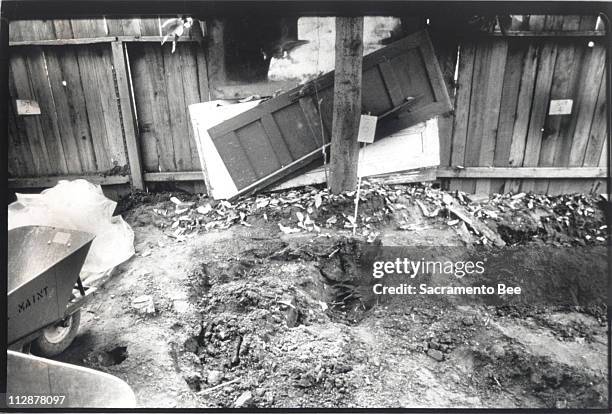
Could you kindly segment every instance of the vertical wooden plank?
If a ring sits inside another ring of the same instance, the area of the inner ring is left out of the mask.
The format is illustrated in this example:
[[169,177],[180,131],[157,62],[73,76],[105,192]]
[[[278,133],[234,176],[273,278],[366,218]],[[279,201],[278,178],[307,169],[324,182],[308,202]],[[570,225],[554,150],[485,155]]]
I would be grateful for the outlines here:
[[[435,32],[431,32],[431,38],[438,61],[449,96],[454,110],[456,109],[455,83],[454,79],[457,60],[457,55],[459,44],[455,39],[451,39],[442,33],[439,35]],[[438,117],[438,125],[440,148],[440,166],[451,166],[451,160],[453,117],[453,112],[445,115]]]
[[[533,94],[535,83],[539,50],[536,44],[530,43],[526,52],[523,65],[517,107],[516,117],[514,123],[510,150],[509,165],[517,167],[522,165],[524,156],[530,116]],[[520,187],[520,180],[507,180],[504,187],[504,192],[517,192]]]
[[190,149],[191,161],[190,163],[192,171],[201,170],[200,161],[195,140],[188,116],[188,109],[189,105],[202,102],[199,91],[200,87],[198,75],[197,58],[197,53],[198,45],[190,44],[182,44],[181,47],[177,47],[176,53],[178,53],[181,61],[182,71],[181,70],[183,86],[184,110],[185,123],[187,128],[186,134],[188,139],[187,142]]
[[53,20],[54,29],[55,33],[55,37],[58,39],[72,39],[74,36],[70,20],[66,19],[59,19],[57,20]]
[[[526,51],[526,43],[509,40],[508,49],[508,53],[506,61],[506,69],[504,75],[500,108],[499,120],[497,128],[496,144],[493,164],[497,167],[509,167],[510,152],[515,121],[522,73],[523,63]],[[493,190],[503,192],[505,180],[501,179],[491,180],[491,187]]]
[[122,42],[113,42],[111,45],[113,66],[115,71],[119,96],[125,137],[125,141],[129,163],[132,186],[137,189],[144,190],[144,183],[142,173],[142,167],[140,157],[140,151],[136,136],[134,115],[132,112],[132,106],[130,90],[127,74],[126,65],[126,59],[124,51],[124,46]]
[[[522,165],[528,167],[534,167],[538,165],[540,154],[543,129],[548,110],[552,78],[557,51],[553,42],[549,41],[545,41],[541,47],[541,54],[539,59],[538,70],[532,105],[524,157]],[[535,186],[535,180],[531,179],[525,179],[521,184],[521,191],[526,192],[533,191]]]
[[[42,176],[50,174],[52,170],[50,158],[48,153],[44,136],[38,117],[34,115],[32,116],[18,116],[18,126],[22,125],[28,139],[30,149],[32,152],[35,170],[35,175]],[[9,80],[9,86],[12,90],[11,95],[14,99],[19,99],[38,100],[32,89],[29,80],[27,64],[22,51],[18,51],[12,50],[9,61],[10,73]],[[16,104],[13,100],[12,105]]]
[[[98,169],[102,171],[108,170],[119,164],[121,160],[115,145],[117,138],[113,136],[116,131],[116,120],[106,119],[112,116],[117,117],[118,111],[113,112],[110,108],[112,104],[108,101],[114,96],[114,83],[108,83],[108,73],[110,66],[105,68],[104,52],[100,49],[109,46],[101,45],[93,45],[88,47],[77,49],[77,56],[82,82],[93,145]],[[106,36],[106,26],[103,19],[72,19],[71,24],[75,38]],[[110,62],[110,58],[105,61]]]
[[158,168],[160,172],[167,171],[177,171],[175,161],[173,139],[170,116],[170,109],[168,106],[168,93],[164,76],[165,70],[163,57],[161,47],[157,44],[148,44],[144,45],[146,59],[151,78],[152,100],[147,103],[153,107],[153,127],[155,131],[156,144],[159,163]]
[[[486,94],[483,127],[483,131],[478,164],[480,166],[492,167],[494,163],[495,150],[497,131],[499,121],[503,82],[508,51],[508,41],[504,39],[497,39],[493,41],[489,64],[489,72],[486,85]],[[491,187],[491,181],[488,179],[476,179],[475,192],[479,194],[489,194]]]
[[[594,182],[591,189],[591,193],[600,194],[608,194],[610,197],[610,189],[608,188],[608,184],[607,180],[603,180]],[[599,166],[607,168],[609,163],[608,150],[608,144],[609,143],[605,142],[602,149],[599,162]]]
[[72,19],[71,24],[73,29],[73,33],[75,38],[85,38],[102,37],[107,36],[107,28],[103,18],[94,18],[92,19]]
[[207,29],[209,36],[206,59],[211,99],[218,99],[222,93],[216,89],[220,86],[226,84],[225,56],[224,37],[225,22],[221,19],[211,19],[206,21]]
[[158,17],[154,17],[150,18],[140,18],[140,28],[142,36],[160,36],[160,25],[164,22]]
[[100,85],[96,74],[98,62],[92,54],[92,50],[88,47],[76,49],[79,72],[82,81],[85,105],[97,167],[99,171],[105,171],[113,168],[108,152],[109,145],[108,144],[106,126],[104,119],[104,114],[100,97],[100,89],[106,85]]
[[[538,81],[539,65],[543,50],[537,43],[534,42],[528,46],[527,55],[525,59],[525,64],[521,81],[521,92],[519,92],[519,101],[518,105],[517,118],[514,124],[514,129],[510,153],[510,165],[517,167],[523,166],[527,151],[527,146],[530,130],[530,124],[533,111],[533,106],[536,100],[535,93],[536,82]],[[531,16],[524,16],[525,20],[521,26],[521,30],[530,30],[536,32],[544,31],[546,16],[542,15],[533,15]],[[518,192],[523,183],[521,180],[507,180],[503,190],[506,192]],[[528,96],[522,96],[523,90],[523,86],[525,86],[524,91]]]
[[24,130],[20,128],[17,116],[15,112],[14,103],[14,97],[10,97],[11,102],[7,105],[8,109],[8,164],[10,177],[21,177],[36,176],[36,171],[35,166],[27,137]]
[[200,98],[200,102],[205,102],[211,100],[209,80],[208,73],[208,65],[204,48],[198,45],[196,48],[196,59],[198,82],[199,92]]
[[608,144],[609,143],[605,142],[602,149],[601,155],[599,161],[599,166],[602,167],[607,167],[609,163],[609,159],[608,152],[609,151]]
[[189,132],[190,128],[187,120],[188,112],[185,106],[183,83],[181,78],[184,69],[182,66],[179,52],[171,53],[171,49],[166,47],[162,47],[161,52],[163,60],[163,74],[165,83],[167,103],[169,110],[169,123],[172,136],[172,142],[174,151],[174,160],[176,171],[188,171],[192,170],[192,154],[189,142]]
[[122,36],[125,34],[123,28],[122,23],[122,19],[114,18],[110,17],[106,17],[106,21],[108,32],[108,36]]
[[[455,109],[455,115],[453,121],[453,130],[451,160],[450,159],[451,166],[464,166],[465,154],[465,148],[468,137],[468,125],[470,110],[470,105],[473,82],[473,75],[475,60],[476,45],[471,42],[467,42],[460,45],[460,55],[459,60],[457,93]],[[452,179],[450,185],[450,190],[456,190],[461,189],[463,185],[463,180],[457,179]]]
[[24,39],[21,29],[24,23],[23,21],[15,20],[9,22],[9,41],[18,41],[27,40],[29,39]]
[[594,115],[590,130],[588,142],[585,154],[583,166],[596,166],[600,165],[601,156],[602,152],[606,146],[607,132],[607,120],[606,118],[608,105],[606,98],[606,77],[604,76],[601,81]]
[[[53,51],[59,66],[59,73],[50,73],[51,82],[53,89],[60,89],[60,84],[67,101],[67,109],[68,117],[77,148],[80,163],[82,171],[86,173],[93,173],[98,171],[92,138],[92,134],[89,123],[86,104],[76,51],[79,47],[70,47],[54,48]],[[51,52],[47,54],[51,57]]]
[[[38,47],[30,47],[23,49],[28,69],[28,75],[32,89],[37,98],[42,113],[37,116],[50,160],[53,173],[62,174],[80,170],[80,164],[72,162],[69,170],[61,134],[59,129],[56,105],[49,80],[49,71],[58,70],[55,66],[49,67],[46,57],[44,48]],[[56,38],[53,22],[49,20],[33,20],[28,22],[22,28],[22,34],[26,29],[31,40],[50,40]]]
[[[20,141],[15,120],[9,118],[7,123],[8,127],[7,129],[8,133],[7,138],[7,165],[6,163],[8,178],[18,177],[27,177],[27,169],[24,165],[21,148],[22,141]],[[9,114],[10,117],[13,114]]]
[[[488,109],[486,107],[487,96],[485,86],[489,76],[490,70],[492,46],[492,42],[488,39],[483,41],[479,42],[475,56],[474,71],[472,80],[473,84],[473,90],[470,103],[470,111],[468,123],[468,133],[465,151],[465,155],[464,166],[478,166],[480,159],[480,150],[483,142],[484,126],[484,120]],[[475,180],[466,180],[463,184],[462,190],[468,193],[475,193]]]
[[104,120],[106,126],[108,147],[111,162],[113,167],[116,166],[124,167],[127,163],[127,159],[124,141],[117,94],[114,77],[111,52],[109,45],[106,44],[102,45],[94,45],[97,47],[92,48],[95,52],[95,56],[98,63],[96,70],[98,79],[98,83],[101,87],[99,91]]
[[576,104],[577,106],[575,114],[576,120],[576,126],[574,132],[574,137],[569,156],[569,166],[581,166],[583,163],[594,113],[599,89],[602,82],[605,69],[605,49],[602,44],[597,44],[588,51],[584,63],[584,83],[579,89],[579,94]]
[[[545,18],[543,30],[548,31],[562,30],[563,24],[563,16],[548,15]],[[543,155],[546,154],[548,144],[546,140],[548,130],[547,130],[546,126],[548,118],[547,112],[544,119],[544,123],[541,129],[540,140],[540,150],[537,165],[541,165]],[[530,186],[530,190],[536,193],[546,193],[548,186],[548,180],[529,180],[527,184]],[[550,101],[554,85],[554,76],[556,63],[558,59],[559,47],[557,42],[553,42],[550,47],[554,49],[554,53],[558,56],[555,59],[555,63],[551,69],[551,85],[549,93],[548,101]],[[546,111],[548,111],[548,102],[546,106]]]
[[130,69],[132,76],[135,106],[137,112],[139,139],[141,149],[142,161],[145,171],[150,172],[158,172],[160,167],[157,149],[156,124],[155,125],[153,104],[154,98],[154,86],[147,56],[147,52],[151,45],[147,45],[134,43],[128,46]]
[[59,54],[62,48],[47,48],[46,53],[46,61],[48,72],[49,84],[51,88],[53,101],[56,110],[51,115],[56,118],[58,129],[58,136],[61,141],[65,156],[68,174],[80,174],[84,172],[81,163],[81,157],[79,151],[78,142],[79,138],[73,129],[73,121],[71,115],[69,98],[66,92],[65,80],[62,71]]
[[67,174],[68,170],[67,163],[57,119],[57,112],[49,82],[47,70],[47,65],[43,49],[39,47],[28,47],[24,52],[27,61],[28,71],[28,76],[34,93],[41,109],[41,114],[37,116],[40,122],[41,127],[53,173],[60,174]]
[[140,18],[132,18],[128,19],[122,19],[122,26],[124,34],[128,36],[141,36],[140,22]]

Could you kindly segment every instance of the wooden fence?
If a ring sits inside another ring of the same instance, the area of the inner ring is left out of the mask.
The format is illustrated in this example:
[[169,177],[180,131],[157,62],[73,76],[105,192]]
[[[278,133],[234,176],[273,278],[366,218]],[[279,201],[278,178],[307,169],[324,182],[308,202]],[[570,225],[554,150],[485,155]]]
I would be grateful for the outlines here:
[[[143,180],[162,181],[174,178],[173,173],[192,179],[203,179],[186,107],[191,104],[208,100],[206,61],[197,30],[192,30],[180,37],[174,54],[170,44],[161,45],[160,26],[162,18],[145,19],[104,19],[37,21],[16,21],[10,23],[9,92],[9,152],[8,157],[9,185],[19,188],[50,186],[61,177],[77,177],[82,176],[101,184],[130,184],[143,188]],[[40,108],[40,115],[17,115],[17,99],[35,101]]]
[[[531,191],[552,194],[595,191],[604,193],[607,161],[607,113],[605,69],[606,46],[601,32],[596,31],[597,16],[531,16],[528,28],[513,35],[464,40],[460,44],[454,116],[445,122],[449,125],[442,138],[441,165],[451,168],[440,169],[438,176],[450,178],[449,188],[478,193]],[[572,100],[571,113],[564,115],[549,114],[551,100]]]
[[[164,18],[33,21],[10,22],[8,170],[10,186],[17,188],[50,186],[60,178],[82,176],[101,184],[129,184],[142,189],[144,183],[169,180],[199,182],[203,179],[187,111],[188,104],[210,100],[208,75],[211,62],[202,38],[206,34],[204,29],[190,31],[180,38],[174,54],[168,44],[161,46],[160,25]],[[449,36],[432,34],[436,51],[454,106],[454,113],[440,119],[441,164],[437,174],[449,188],[473,192],[530,191],[554,193],[596,191],[602,193],[607,164],[607,116],[604,36],[593,16],[531,16],[527,24],[512,28],[506,35],[492,33],[448,40]],[[549,115],[550,100],[572,99],[570,115]],[[41,115],[17,115],[17,99],[37,101]]]

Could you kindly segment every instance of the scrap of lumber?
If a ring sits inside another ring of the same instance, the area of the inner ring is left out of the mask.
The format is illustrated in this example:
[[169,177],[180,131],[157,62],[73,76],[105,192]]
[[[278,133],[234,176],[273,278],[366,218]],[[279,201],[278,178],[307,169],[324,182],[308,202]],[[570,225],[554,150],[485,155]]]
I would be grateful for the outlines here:
[[464,222],[467,226],[479,234],[481,234],[493,243],[494,246],[498,247],[502,247],[506,245],[503,239],[494,231],[474,217],[462,206],[456,203],[454,197],[448,196],[443,197],[443,201],[448,211]]

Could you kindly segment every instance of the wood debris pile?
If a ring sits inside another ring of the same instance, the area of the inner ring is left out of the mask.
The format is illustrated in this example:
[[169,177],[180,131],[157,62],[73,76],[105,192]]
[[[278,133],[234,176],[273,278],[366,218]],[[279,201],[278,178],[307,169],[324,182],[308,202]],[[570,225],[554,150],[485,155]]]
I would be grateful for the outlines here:
[[[579,194],[554,196],[521,193],[487,196],[469,195],[460,191],[448,192],[429,184],[389,185],[365,182],[361,191],[356,225],[358,236],[371,243],[382,233],[384,226],[390,224],[399,230],[416,231],[427,228],[422,226],[423,219],[430,225],[461,227],[476,237],[476,243],[501,247],[534,242],[559,246],[605,244],[607,231],[602,200],[597,197]],[[158,201],[153,209],[154,223],[170,237],[180,241],[191,234],[227,229],[235,225],[252,226],[269,224],[278,227],[278,231],[285,234],[302,233],[326,234],[326,230],[352,231],[354,224],[355,191],[333,196],[327,189],[306,187],[282,192],[263,193],[232,202],[192,196],[190,200],[181,200],[185,195],[173,196],[163,202]],[[414,210],[420,214],[421,222],[415,219]]]
[[[233,203],[224,200],[218,201],[205,198],[198,202],[181,200],[177,197],[170,197],[171,204],[166,203],[167,207],[152,209],[156,216],[161,220],[156,221],[157,225],[163,228],[169,236],[181,241],[186,235],[199,231],[209,231],[228,228],[234,225],[251,226],[259,221],[277,223],[280,232],[287,234],[303,232],[321,233],[326,229],[334,228],[341,229],[352,229],[354,221],[353,213],[355,192],[349,192],[338,195],[330,194],[328,190],[307,187],[286,192],[262,194],[242,199]],[[377,225],[384,222],[393,210],[393,204],[401,190],[392,190],[383,186],[371,186],[363,189],[360,193],[360,213],[357,218],[360,235],[373,239],[379,234],[376,230]]]
[[596,196],[577,194],[550,196],[530,193],[506,194],[496,194],[492,196],[470,195],[460,191],[447,192],[426,186],[413,187],[412,194],[425,217],[444,217],[448,225],[453,226],[463,222],[471,232],[480,237],[482,243],[498,246],[522,244],[532,242],[559,246],[605,244],[608,230],[604,213],[604,200]]

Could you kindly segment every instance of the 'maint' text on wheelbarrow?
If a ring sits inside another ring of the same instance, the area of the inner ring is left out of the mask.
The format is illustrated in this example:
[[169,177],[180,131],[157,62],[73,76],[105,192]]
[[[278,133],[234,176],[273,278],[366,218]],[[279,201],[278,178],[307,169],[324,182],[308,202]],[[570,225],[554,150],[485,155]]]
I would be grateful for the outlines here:
[[26,310],[27,309],[32,305],[48,296],[48,288],[46,285],[45,287],[41,289],[30,297],[25,300],[18,305],[18,313],[22,313],[21,312]]

